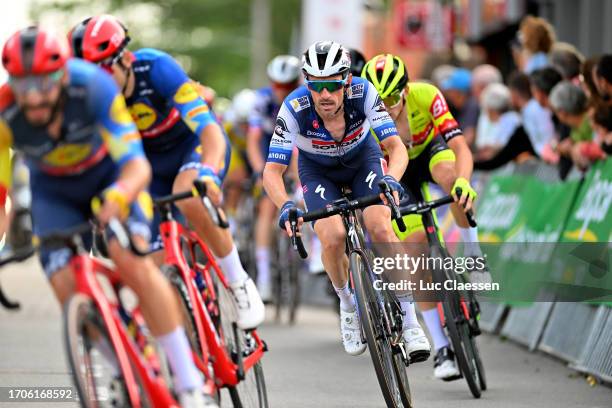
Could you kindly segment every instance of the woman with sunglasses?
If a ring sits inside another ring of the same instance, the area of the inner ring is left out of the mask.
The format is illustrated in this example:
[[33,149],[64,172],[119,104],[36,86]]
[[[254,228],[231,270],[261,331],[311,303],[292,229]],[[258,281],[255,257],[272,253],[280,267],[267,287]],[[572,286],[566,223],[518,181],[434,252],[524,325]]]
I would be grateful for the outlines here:
[[[427,83],[409,82],[407,70],[401,58],[390,54],[380,54],[366,63],[361,76],[370,81],[378,92],[397,127],[401,139],[409,154],[410,162],[400,182],[408,188],[408,193],[416,199],[422,200],[421,189],[422,184],[432,182],[437,184],[447,193],[455,194],[455,188],[460,187],[463,193],[461,197],[455,197],[457,204],[451,205],[451,211],[460,229],[465,248],[465,256],[481,257],[482,253],[479,246],[476,228],[470,228],[464,212],[472,208],[472,204],[477,195],[469,183],[473,168],[473,158],[459,125],[450,112],[442,94],[435,86]],[[435,302],[417,302],[433,340],[436,353],[434,361],[434,377],[449,381],[460,377],[449,342],[443,331]],[[420,254],[421,243],[427,243],[420,216],[412,215],[403,218],[407,228],[404,233],[399,231],[395,222],[393,224],[396,234],[402,241],[411,243],[416,255]],[[470,279],[474,279],[485,273],[471,274]]]
[[[73,28],[69,36],[74,55],[97,64],[111,73],[121,89],[133,118],[141,134],[144,151],[152,167],[153,174],[150,190],[154,197],[190,190],[196,177],[207,183],[207,193],[216,206],[222,201],[220,186],[228,168],[231,149],[227,138],[207,104],[198,92],[194,83],[174,59],[162,51],[146,48],[131,52],[126,47],[130,40],[127,29],[114,16],[102,15],[86,19]],[[180,220],[184,216],[203,240],[208,244],[228,279],[236,302],[238,317],[237,322],[242,330],[257,327],[264,319],[265,309],[254,282],[247,275],[240,261],[237,250],[229,230],[219,228],[202,208],[201,203],[196,197],[176,204],[181,214],[174,214]],[[154,215],[152,245],[154,250],[162,250],[159,233],[159,214]],[[158,251],[155,258],[159,263],[163,262],[163,253]]]
[[[363,78],[353,78],[350,72],[351,62],[348,51],[337,42],[321,41],[310,46],[302,57],[302,69],[307,84],[298,88],[285,99],[278,115],[264,173],[264,186],[268,194],[280,210],[279,227],[290,233],[288,214],[296,205],[289,197],[284,187],[282,176],[288,165],[295,145],[299,153],[298,171],[306,206],[309,211],[320,209],[342,196],[342,186],[350,186],[354,198],[377,194],[379,180],[386,180],[398,198],[404,190],[397,181],[404,172],[408,162],[407,152],[398,136],[396,128],[374,87]],[[352,355],[362,354],[367,346],[361,342],[360,324],[353,296],[348,284],[348,259],[344,254],[346,231],[339,215],[316,221],[314,229],[322,244],[322,262],[340,300],[341,333],[345,351]],[[400,296],[405,314],[403,335],[408,354],[413,362],[427,360],[430,352],[430,345],[417,320],[413,304],[407,293]],[[364,223],[373,241],[379,243],[399,243],[391,227],[389,207],[382,205],[374,205],[363,210]],[[376,134],[389,155],[389,163],[386,171],[381,149],[370,135],[370,129]]]

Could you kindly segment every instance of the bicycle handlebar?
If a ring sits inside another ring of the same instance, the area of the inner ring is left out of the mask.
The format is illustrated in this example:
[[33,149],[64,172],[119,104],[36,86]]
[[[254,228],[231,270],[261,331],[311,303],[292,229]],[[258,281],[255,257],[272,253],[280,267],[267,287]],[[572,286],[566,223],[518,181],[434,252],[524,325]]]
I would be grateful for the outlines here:
[[196,197],[200,197],[204,206],[215,224],[224,229],[228,228],[229,224],[223,212],[219,208],[215,206],[207,195],[207,188],[205,183],[200,180],[194,180],[193,185],[195,186],[192,190],[170,195],[169,195],[154,199],[154,205],[159,208],[186,199]]
[[[453,197],[449,195],[438,199],[427,202],[427,201],[415,203],[408,203],[404,205],[400,204],[400,212],[403,216],[407,215],[416,214],[422,214],[431,211],[436,208],[446,205],[454,203],[455,201]],[[476,227],[477,225],[475,218],[474,218],[472,210],[470,210],[465,213],[470,227]],[[456,196],[461,196],[462,189],[458,188],[455,190]]]

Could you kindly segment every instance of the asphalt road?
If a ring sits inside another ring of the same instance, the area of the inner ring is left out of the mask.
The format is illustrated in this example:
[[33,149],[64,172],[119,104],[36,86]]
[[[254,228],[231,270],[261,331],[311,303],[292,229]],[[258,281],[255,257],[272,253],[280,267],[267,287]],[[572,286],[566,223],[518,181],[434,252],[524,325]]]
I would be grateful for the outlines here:
[[[296,327],[279,326],[268,321],[259,331],[271,349],[264,359],[264,367],[271,406],[284,408],[307,407],[384,407],[368,353],[358,357],[347,356],[342,350],[336,316],[325,308],[309,308],[301,311]],[[582,376],[577,375],[562,363],[542,354],[528,352],[516,344],[502,341],[496,337],[483,335],[479,344],[487,372],[489,388],[480,400],[473,400],[464,380],[444,383],[433,378],[431,361],[409,367],[409,375],[415,406],[428,408],[497,407],[575,407],[612,408],[612,389],[601,385],[591,387]],[[68,386],[71,382],[62,349],[60,311],[41,272],[33,260],[25,264],[7,267],[0,274],[0,281],[8,294],[22,303],[22,309],[18,312],[0,311],[0,387],[17,386]],[[42,407],[42,404],[0,402],[0,407]],[[46,406],[65,407],[75,405],[67,403],[53,403]]]

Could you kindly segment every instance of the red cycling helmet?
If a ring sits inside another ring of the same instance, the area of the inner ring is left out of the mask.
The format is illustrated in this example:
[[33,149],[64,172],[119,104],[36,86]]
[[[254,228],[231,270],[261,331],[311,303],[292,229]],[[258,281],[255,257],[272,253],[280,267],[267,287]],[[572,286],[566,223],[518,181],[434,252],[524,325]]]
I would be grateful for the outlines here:
[[119,53],[127,44],[130,40],[127,29],[120,21],[113,16],[109,15],[102,15],[91,17],[84,20],[73,28],[69,34],[69,40],[74,56],[96,63],[102,61]]
[[11,36],[4,45],[2,53],[2,62],[5,69],[11,76],[18,77],[33,75],[42,75],[52,73],[64,67],[67,60],[70,56],[70,51],[65,39],[43,28],[35,26],[32,26],[18,31]]

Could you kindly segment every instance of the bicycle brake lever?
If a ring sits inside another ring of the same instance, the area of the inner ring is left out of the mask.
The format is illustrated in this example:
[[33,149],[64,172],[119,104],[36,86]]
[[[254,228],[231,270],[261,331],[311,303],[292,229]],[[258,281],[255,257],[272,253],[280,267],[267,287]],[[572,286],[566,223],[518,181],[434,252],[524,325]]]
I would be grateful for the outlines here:
[[[465,212],[468,223],[470,227],[477,227],[477,223],[474,217],[473,212],[474,211],[470,210]],[[462,193],[462,189],[459,187],[455,188],[455,193],[458,198],[461,197]]]
[[289,221],[292,233],[291,240],[293,248],[298,251],[301,258],[306,259],[308,255],[303,243],[302,239],[297,235],[298,225],[297,209],[292,207],[289,211]]
[[391,215],[392,219],[396,221],[398,228],[400,232],[406,232],[406,227],[400,209],[396,203],[390,188],[388,184],[385,180],[380,180],[378,184],[380,190],[383,194],[387,200],[388,206],[391,210],[392,214]]

